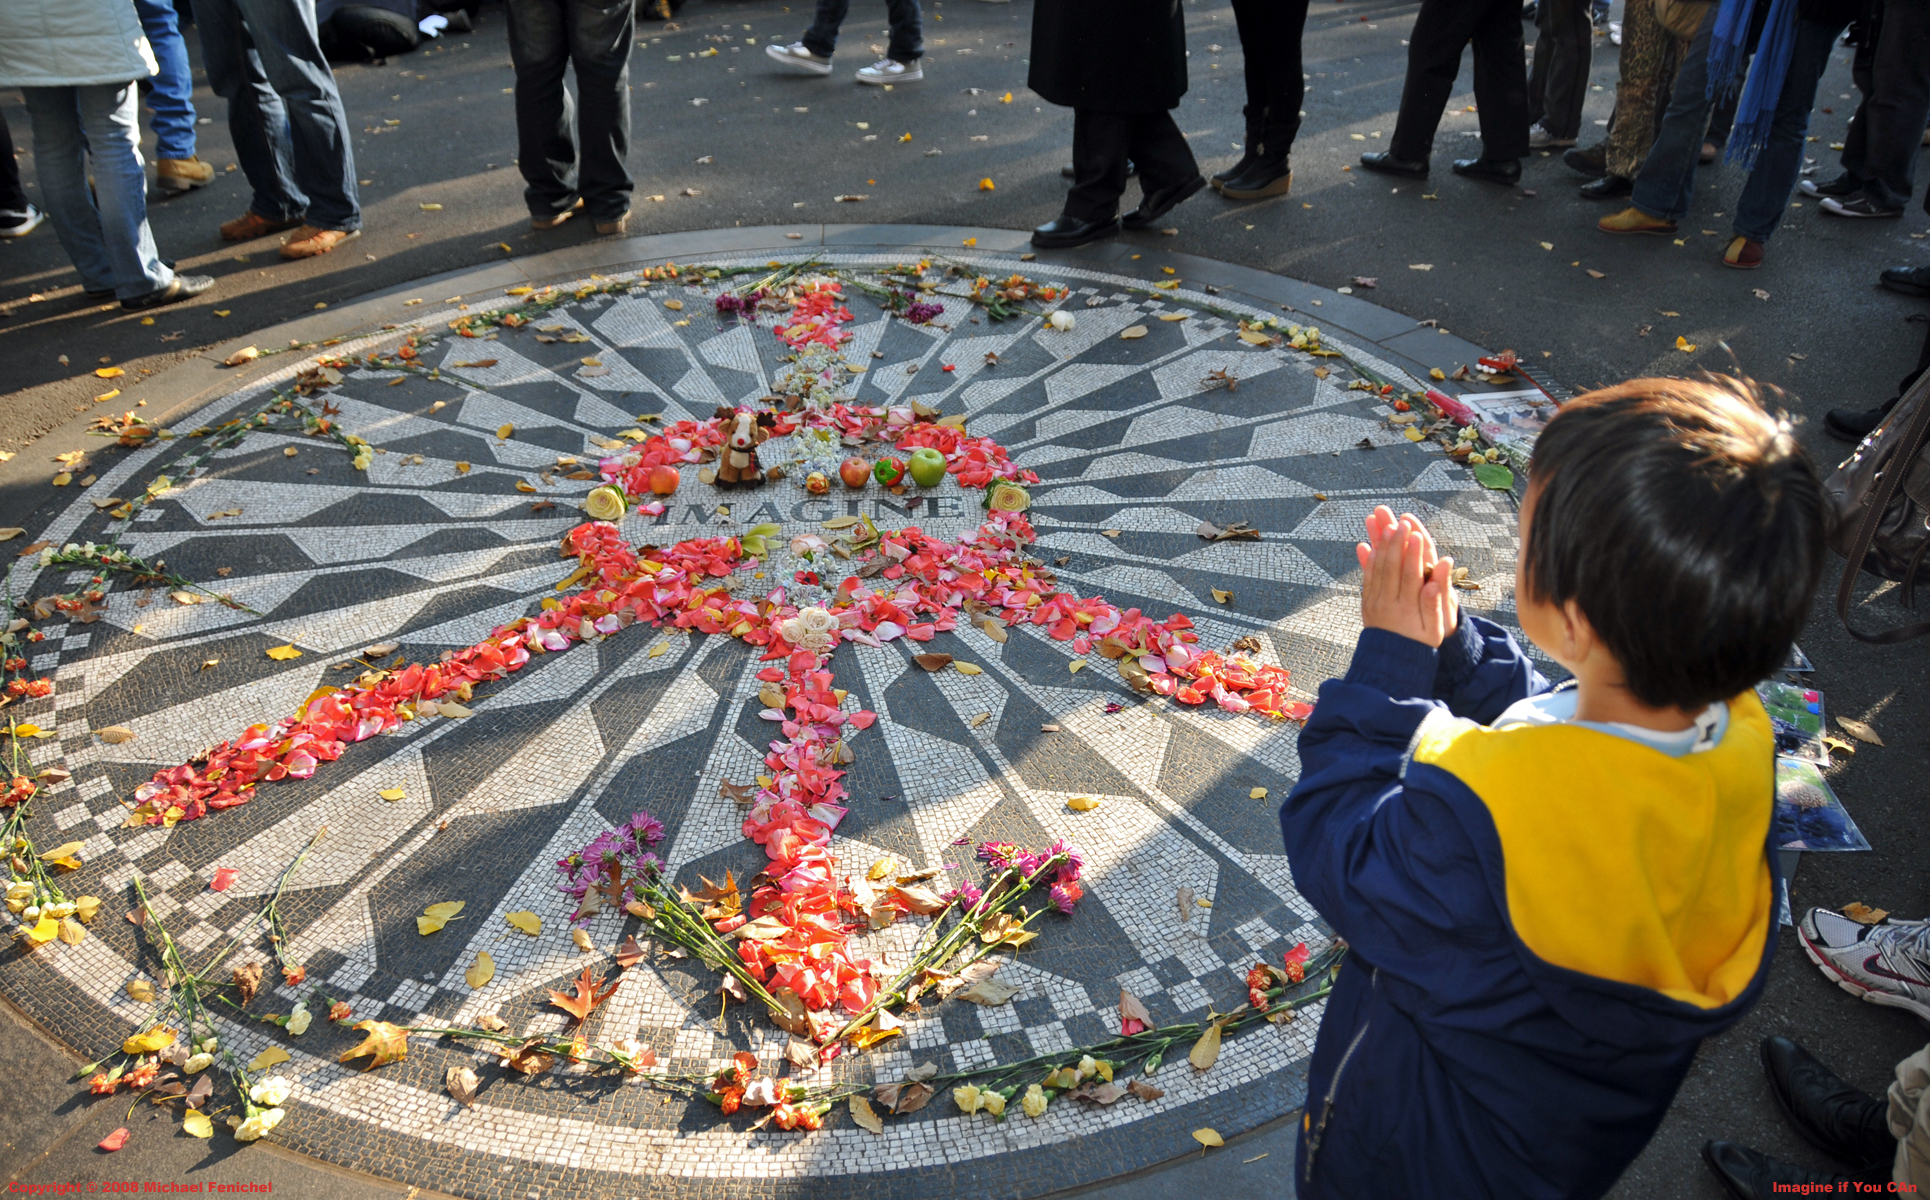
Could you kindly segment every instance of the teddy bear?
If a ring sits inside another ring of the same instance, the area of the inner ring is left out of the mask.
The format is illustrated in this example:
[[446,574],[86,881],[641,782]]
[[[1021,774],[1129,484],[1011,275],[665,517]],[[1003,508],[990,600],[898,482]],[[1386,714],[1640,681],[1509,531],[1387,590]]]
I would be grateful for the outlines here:
[[771,436],[775,421],[773,414],[737,410],[727,406],[720,406],[714,415],[725,423],[726,435],[715,477],[717,486],[756,486],[764,481],[755,448]]

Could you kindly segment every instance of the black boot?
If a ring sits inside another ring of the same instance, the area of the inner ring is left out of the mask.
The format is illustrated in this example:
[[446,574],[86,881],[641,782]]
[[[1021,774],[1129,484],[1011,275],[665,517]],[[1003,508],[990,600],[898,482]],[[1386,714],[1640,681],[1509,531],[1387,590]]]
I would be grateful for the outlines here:
[[1825,431],[1832,436],[1844,441],[1859,442],[1879,426],[1898,402],[1901,396],[1892,398],[1877,408],[1865,411],[1846,409],[1834,409],[1826,413],[1824,420]]
[[[1859,1181],[1852,1176],[1816,1172],[1774,1159],[1744,1146],[1722,1141],[1705,1142],[1702,1152],[1705,1161],[1736,1200],[1769,1200],[1793,1192],[1800,1194],[1835,1192],[1840,1186]],[[1807,1191],[1791,1185],[1809,1185]]]
[[1761,1059],[1772,1093],[1792,1126],[1817,1148],[1848,1165],[1859,1167],[1891,1164],[1898,1144],[1887,1125],[1887,1104],[1854,1088],[1792,1040],[1780,1037],[1764,1038],[1760,1047]]
[[1246,172],[1225,182],[1219,190],[1230,200],[1249,201],[1284,195],[1290,191],[1292,175],[1288,153],[1283,149],[1277,154],[1269,151],[1259,156]]
[[1261,156],[1263,137],[1263,114],[1257,115],[1248,112],[1246,116],[1246,134],[1242,158],[1225,170],[1209,177],[1209,184],[1217,191],[1221,190],[1224,184],[1248,171]]
[[1605,144],[1598,144],[1586,149],[1571,147],[1563,153],[1563,161],[1569,168],[1592,178],[1599,178],[1607,173]]

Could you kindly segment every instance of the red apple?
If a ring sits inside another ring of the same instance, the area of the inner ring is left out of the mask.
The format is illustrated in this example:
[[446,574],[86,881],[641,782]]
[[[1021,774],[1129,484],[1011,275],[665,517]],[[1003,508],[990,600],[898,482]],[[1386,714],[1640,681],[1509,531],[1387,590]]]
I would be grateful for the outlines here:
[[666,496],[675,492],[680,482],[680,475],[677,469],[668,465],[657,465],[650,470],[648,480],[651,491],[657,495]]
[[872,475],[872,465],[861,457],[854,456],[845,460],[840,466],[839,473],[846,486],[853,489],[863,488]]

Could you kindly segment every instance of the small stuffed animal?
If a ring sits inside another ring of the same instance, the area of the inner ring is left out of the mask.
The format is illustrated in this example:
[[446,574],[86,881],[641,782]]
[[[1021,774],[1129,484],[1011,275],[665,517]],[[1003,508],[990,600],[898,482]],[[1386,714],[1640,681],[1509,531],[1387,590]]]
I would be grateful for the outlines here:
[[770,437],[776,420],[772,414],[737,410],[721,405],[716,411],[716,417],[726,422],[726,436],[714,482],[720,486],[754,486],[764,482],[755,448]]

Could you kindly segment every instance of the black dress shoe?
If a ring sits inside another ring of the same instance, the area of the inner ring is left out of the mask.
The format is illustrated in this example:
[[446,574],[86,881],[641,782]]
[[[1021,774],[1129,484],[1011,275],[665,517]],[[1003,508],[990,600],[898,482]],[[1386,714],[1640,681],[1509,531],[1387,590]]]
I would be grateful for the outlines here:
[[1882,286],[1902,294],[1921,297],[1930,297],[1930,266],[1885,268],[1879,277]]
[[1404,160],[1396,157],[1390,152],[1368,152],[1359,156],[1363,168],[1377,173],[1425,180],[1430,173],[1427,161]]
[[1042,249],[1072,248],[1115,235],[1119,232],[1120,223],[1117,217],[1101,221],[1086,221],[1063,214],[1054,220],[1034,229],[1030,244]]
[[[1075,166],[1068,164],[1061,168],[1061,176],[1069,180],[1076,178]],[[1129,160],[1127,164],[1127,178],[1130,179],[1137,176],[1138,172],[1136,164]]]
[[1631,195],[1633,190],[1633,181],[1626,177],[1613,174],[1607,174],[1587,184],[1581,186],[1579,191],[1582,196],[1592,199],[1612,199]]
[[1861,411],[1846,409],[1833,409],[1826,413],[1824,420],[1825,432],[1840,440],[1859,443],[1880,425],[1898,401],[1898,397],[1894,397],[1877,408]]
[[1454,160],[1451,167],[1454,173],[1473,179],[1510,186],[1519,182],[1522,169],[1518,160],[1504,159],[1471,158]]
[[1567,149],[1562,156],[1563,163],[1570,168],[1591,178],[1598,178],[1607,173],[1605,145],[1600,144],[1586,149],[1575,147]]
[[169,285],[134,298],[120,301],[124,311],[140,311],[173,303],[200,295],[213,287],[216,281],[209,276],[177,275]]
[[1205,188],[1207,184],[1204,177],[1197,174],[1189,180],[1142,196],[1140,207],[1125,215],[1121,222],[1124,228],[1135,230],[1145,228],[1170,211],[1180,203]]
[[[1723,1141],[1709,1141],[1701,1149],[1705,1161],[1731,1194],[1739,1200],[1771,1200],[1791,1193],[1808,1194],[1786,1185],[1811,1185],[1815,1192],[1836,1191],[1837,1187],[1856,1181],[1852,1176],[1819,1173],[1771,1158],[1747,1147]],[[1785,1185],[1785,1190],[1773,1190],[1776,1185]]]
[[1859,1167],[1893,1163],[1897,1142],[1887,1126],[1887,1105],[1845,1082],[1798,1043],[1784,1037],[1765,1038],[1760,1045],[1761,1061],[1772,1092],[1790,1124],[1814,1146],[1842,1162]]

